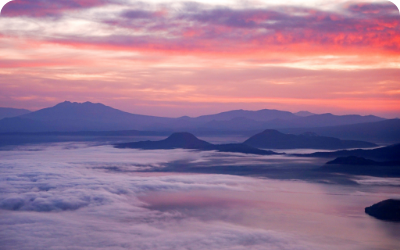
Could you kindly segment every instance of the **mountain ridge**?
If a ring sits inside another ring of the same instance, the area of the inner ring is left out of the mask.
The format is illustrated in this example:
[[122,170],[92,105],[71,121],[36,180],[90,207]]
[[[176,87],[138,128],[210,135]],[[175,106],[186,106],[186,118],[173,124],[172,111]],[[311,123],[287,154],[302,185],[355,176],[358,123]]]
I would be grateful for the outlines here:
[[4,118],[7,118],[14,117],[30,113],[32,111],[25,109],[20,109],[4,107],[0,107],[0,120]]
[[391,144],[400,142],[400,119],[396,118],[394,119],[388,119],[380,121],[374,122],[360,123],[344,125],[334,126],[319,127],[309,128],[284,128],[280,129],[281,132],[299,134],[306,132],[313,132],[324,136],[337,137],[342,139],[363,140],[371,141],[376,142],[386,142]]
[[300,148],[323,149],[336,149],[359,148],[369,148],[379,146],[375,144],[363,141],[341,140],[337,138],[321,136],[319,136],[313,133],[304,133],[300,135],[286,134],[280,132],[276,130],[268,129],[262,132],[255,135],[246,140],[244,144],[259,148],[274,149],[291,149]]
[[100,103],[95,103],[87,102],[81,103],[65,101],[54,106],[15,117],[0,120],[0,133],[15,132],[20,132],[91,131],[138,130],[167,131],[173,132],[184,131],[188,131],[192,132],[196,131],[215,132],[222,131],[226,132],[251,131],[259,131],[268,128],[281,128],[297,126],[305,126],[305,127],[326,125],[326,123],[333,124],[347,124],[361,121],[380,120],[384,118],[373,116],[361,116],[357,115],[343,116],[336,116],[331,114],[313,115],[305,117],[298,116],[288,111],[284,111],[265,109],[257,111],[237,110],[223,112],[216,114],[196,117],[192,118],[188,117],[172,118],[133,114],[110,107]]
[[352,156],[361,157],[374,160],[396,161],[400,161],[400,143],[387,146],[374,149],[363,149],[345,150],[341,150],[330,152],[317,152],[309,154],[295,154],[296,156],[315,157],[329,158],[338,157],[345,157]]

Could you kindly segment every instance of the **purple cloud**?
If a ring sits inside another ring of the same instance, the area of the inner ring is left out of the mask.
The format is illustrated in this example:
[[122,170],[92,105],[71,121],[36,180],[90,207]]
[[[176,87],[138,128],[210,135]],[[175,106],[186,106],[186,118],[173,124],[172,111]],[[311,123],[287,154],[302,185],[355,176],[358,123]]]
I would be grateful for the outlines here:
[[[122,46],[135,46],[139,44],[153,48],[192,48],[211,50],[220,50],[221,42],[224,41],[224,48],[263,47],[267,44],[272,45],[317,44],[323,46],[331,45],[367,47],[399,52],[398,38],[400,34],[399,18],[394,5],[390,3],[381,3],[377,4],[366,3],[360,4],[343,5],[340,12],[325,11],[309,8],[279,6],[274,8],[256,9],[207,8],[199,4],[186,5],[186,9],[178,12],[168,11],[169,15],[157,15],[157,12],[138,10],[123,11],[118,18],[104,20],[108,24],[145,32],[146,36],[123,36],[106,38],[103,42],[109,44],[105,40],[115,41],[119,40]],[[170,35],[170,38],[157,35],[158,30]]]
[[26,16],[39,18],[46,17],[57,17],[62,16],[64,12],[89,8],[106,5],[112,2],[112,0],[58,0],[54,1],[50,0],[15,0],[5,5],[2,12],[2,15],[10,17]]

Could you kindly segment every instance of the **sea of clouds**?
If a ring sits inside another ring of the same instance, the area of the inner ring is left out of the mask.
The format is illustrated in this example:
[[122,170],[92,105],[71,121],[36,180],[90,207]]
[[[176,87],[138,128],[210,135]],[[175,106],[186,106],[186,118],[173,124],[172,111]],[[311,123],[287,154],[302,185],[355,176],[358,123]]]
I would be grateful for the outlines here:
[[[149,151],[116,149],[110,146],[88,146],[84,144],[62,143],[42,146],[26,146],[0,152],[0,249],[195,249],[339,249],[366,249],[370,242],[360,242],[364,236],[347,239],[345,233],[335,236],[329,227],[336,229],[342,224],[352,229],[365,230],[357,222],[375,226],[374,221],[355,209],[386,195],[394,195],[396,189],[387,188],[376,193],[365,190],[354,190],[349,187],[332,188],[298,181],[284,181],[229,175],[162,172],[158,171],[172,162],[185,162],[205,167],[207,163],[236,164],[268,162],[276,163],[283,160],[282,156],[267,157],[183,150],[155,150]],[[383,239],[389,247],[398,241],[385,234],[368,231],[361,232],[372,239]],[[317,222],[330,224],[324,229],[314,228]],[[338,195],[345,197],[339,201],[335,200]],[[331,201],[326,197],[335,197]],[[354,217],[355,222],[348,219]]]

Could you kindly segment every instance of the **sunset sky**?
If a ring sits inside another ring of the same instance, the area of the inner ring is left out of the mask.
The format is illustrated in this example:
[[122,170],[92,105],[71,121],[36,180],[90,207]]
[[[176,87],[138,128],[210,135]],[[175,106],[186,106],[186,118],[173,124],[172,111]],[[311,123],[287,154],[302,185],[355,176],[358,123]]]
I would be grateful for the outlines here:
[[52,106],[65,100],[81,102],[87,101],[98,102],[132,113],[174,117],[186,115],[195,116],[236,109],[260,110],[265,108],[293,111],[306,110],[317,113],[352,114],[373,114],[389,118],[400,117],[400,14],[396,6],[388,1],[337,1],[315,0],[304,2],[299,0],[281,1],[248,0],[238,1],[218,0],[188,1],[80,0],[14,0],[3,8],[0,18],[0,107],[26,108],[32,110]]

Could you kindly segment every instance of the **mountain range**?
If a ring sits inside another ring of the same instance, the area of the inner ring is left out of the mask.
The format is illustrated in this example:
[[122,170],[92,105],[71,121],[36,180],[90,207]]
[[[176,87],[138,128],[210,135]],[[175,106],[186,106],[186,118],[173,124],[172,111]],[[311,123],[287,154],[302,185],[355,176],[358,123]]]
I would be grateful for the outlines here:
[[314,114],[304,111],[297,114],[286,111],[273,110],[265,109],[257,111],[236,110],[210,115],[201,116],[193,118],[187,117],[172,118],[133,114],[126,112],[98,103],[84,102],[86,103],[80,103],[65,101],[54,106],[14,117],[8,117],[0,120],[0,133],[21,132],[51,132],[58,131],[62,132],[83,131],[112,131],[127,130],[166,131],[171,132],[186,131],[195,132],[196,134],[219,133],[240,133],[248,135],[267,129],[286,129],[295,128],[312,129],[317,127],[332,126],[338,126],[362,123],[370,123],[384,121],[386,120],[377,116],[345,115],[341,116],[330,114]]

